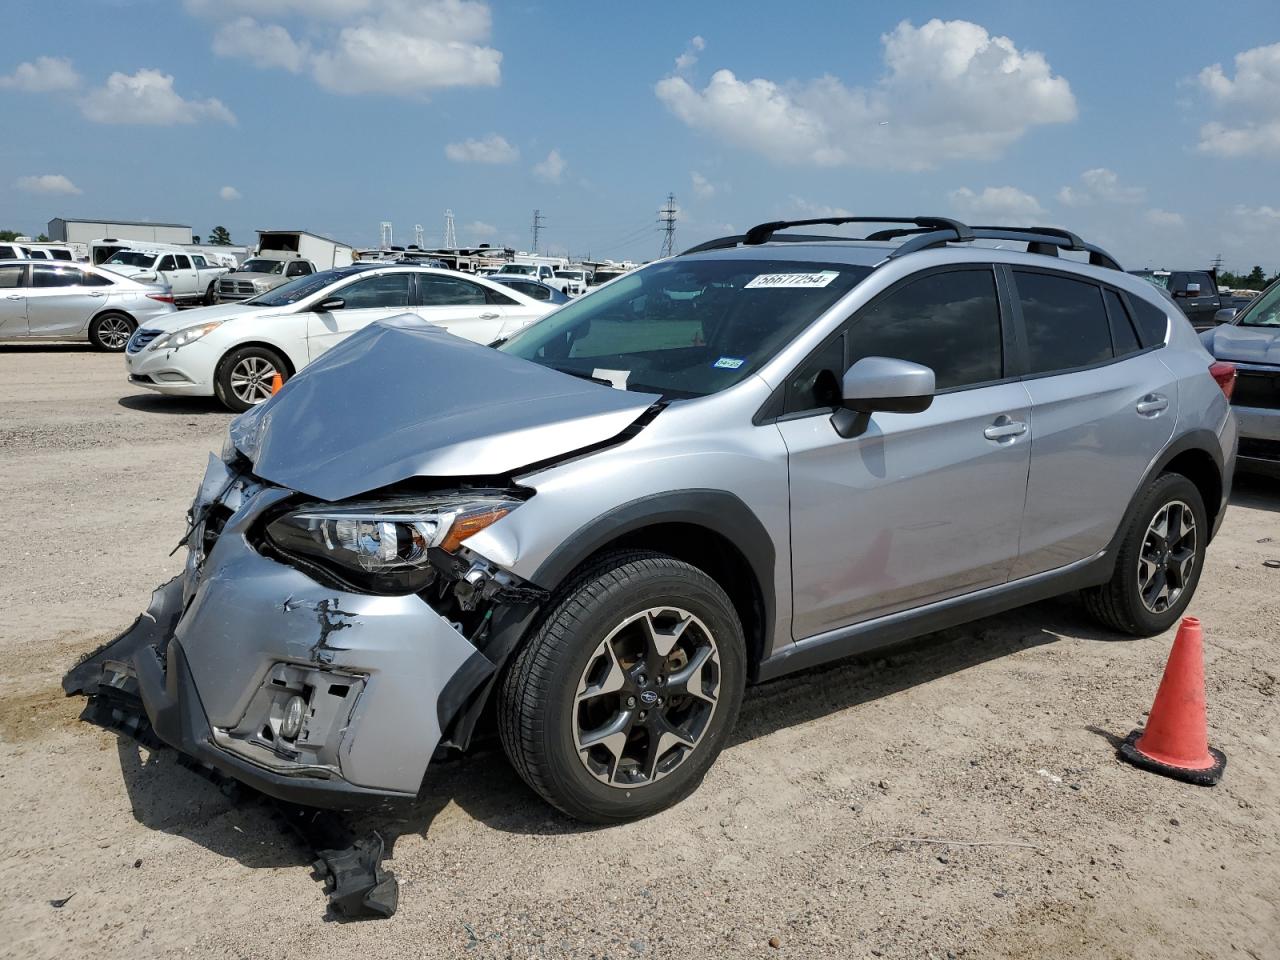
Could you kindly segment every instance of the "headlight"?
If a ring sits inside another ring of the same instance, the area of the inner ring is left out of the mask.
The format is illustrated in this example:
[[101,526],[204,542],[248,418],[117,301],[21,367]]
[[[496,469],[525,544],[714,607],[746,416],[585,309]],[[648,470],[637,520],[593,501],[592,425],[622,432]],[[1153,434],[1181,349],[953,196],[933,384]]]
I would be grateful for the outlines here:
[[271,284],[267,281],[261,280],[256,280],[252,282],[254,290],[260,292],[265,292],[271,288]]
[[229,428],[224,437],[220,454],[220,458],[223,463],[230,464],[234,462],[239,456],[239,452],[232,438]]
[[467,538],[483,530],[516,508],[521,501],[508,496],[460,494],[419,499],[340,505],[326,504],[300,508],[275,519],[266,529],[267,538],[282,552],[314,562],[377,592],[404,593],[421,590],[434,579],[429,553],[434,547],[453,554]]
[[151,346],[150,350],[176,349],[189,344],[201,338],[219,327],[223,321],[218,320],[192,326],[176,331],[158,339]]

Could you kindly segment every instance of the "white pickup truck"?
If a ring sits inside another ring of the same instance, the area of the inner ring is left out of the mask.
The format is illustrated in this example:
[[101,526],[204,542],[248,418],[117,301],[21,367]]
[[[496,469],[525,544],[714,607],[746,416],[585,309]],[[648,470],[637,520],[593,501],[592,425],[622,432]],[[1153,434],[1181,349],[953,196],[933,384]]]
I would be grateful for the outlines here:
[[199,254],[140,249],[119,250],[100,265],[104,268],[138,280],[165,283],[170,286],[176,303],[215,303],[217,279],[231,271],[228,267],[211,265],[203,255]]

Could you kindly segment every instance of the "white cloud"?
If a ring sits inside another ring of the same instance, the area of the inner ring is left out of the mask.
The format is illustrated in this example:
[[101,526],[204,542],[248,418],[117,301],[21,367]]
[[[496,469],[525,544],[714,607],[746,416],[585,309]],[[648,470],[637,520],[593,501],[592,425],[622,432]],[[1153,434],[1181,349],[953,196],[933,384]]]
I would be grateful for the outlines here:
[[1250,49],[1237,54],[1234,59],[1235,77],[1229,77],[1219,63],[1200,70],[1197,81],[1210,99],[1224,114],[1224,120],[1215,120],[1201,126],[1197,151],[1223,157],[1255,155],[1280,156],[1280,43]]
[[499,232],[496,226],[477,220],[467,224],[462,228],[463,236],[483,240],[494,236]]
[[855,165],[886,168],[926,169],[953,158],[993,159],[1035,125],[1075,120],[1077,104],[1066,79],[1054,75],[1042,53],[1020,51],[1008,37],[992,36],[977,23],[933,20],[918,28],[905,20],[883,38],[886,73],[873,87],[849,87],[832,74],[805,82],[778,83],[762,78],[743,81],[727,68],[717,71],[703,90],[696,90],[683,76],[671,75],[655,85],[656,96],[682,122],[725,141],[757,152],[776,162],[816,166]]
[[131,75],[117,72],[110,75],[103,86],[90,90],[80,102],[81,111],[87,119],[98,123],[160,125],[187,124],[207,119],[233,124],[237,121],[231,111],[218,99],[186,100],[174,90],[174,77],[154,69],[143,68]]
[[1145,199],[1146,188],[1121,185],[1118,174],[1106,168],[1093,168],[1082,173],[1080,177],[1080,185],[1076,187],[1064,186],[1058,191],[1057,198],[1064,205],[1074,207],[1090,206],[1096,203],[1107,204],[1125,204],[1140,203]]
[[951,191],[948,196],[952,206],[958,213],[968,216],[977,215],[991,217],[997,220],[1018,220],[1023,221],[1044,215],[1045,210],[1034,196],[1012,186],[987,187],[978,193],[966,187]]
[[212,46],[214,53],[220,56],[245,59],[262,68],[281,68],[293,73],[298,73],[304,68],[309,54],[307,44],[296,42],[286,27],[276,24],[263,24],[250,17],[245,16],[221,25],[214,34]]
[[242,195],[235,187],[227,185],[222,187],[219,191],[219,197],[225,201],[233,201],[241,199]]
[[1169,228],[1181,227],[1185,225],[1184,217],[1178,213],[1157,208],[1153,208],[1146,211],[1144,218],[1148,223],[1154,226]]
[[684,52],[675,59],[675,72],[684,73],[691,69],[698,61],[698,54],[706,48],[704,37],[698,35],[691,38]]
[[567,166],[558,149],[552,149],[544,160],[534,165],[532,169],[534,176],[549,183],[558,183]]
[[80,82],[80,77],[74,69],[71,60],[67,58],[40,56],[33,62],[24,62],[19,64],[12,74],[0,77],[0,88],[11,88],[33,93],[66,91],[76,88]]
[[697,171],[691,171],[691,177],[692,187],[696,196],[703,199],[707,199],[713,196],[716,192],[716,186],[707,179],[704,175]]
[[21,176],[14,184],[20,190],[34,193],[71,195],[81,194],[82,190],[63,174],[45,174],[43,175]]
[[840,207],[812,202],[804,198],[792,194],[789,198],[792,209],[803,218],[808,219],[849,217],[854,215],[850,210]]
[[519,159],[519,150],[498,134],[492,133],[481,139],[471,139],[447,144],[444,150],[446,157],[450,160],[461,163],[503,164],[514,163]]

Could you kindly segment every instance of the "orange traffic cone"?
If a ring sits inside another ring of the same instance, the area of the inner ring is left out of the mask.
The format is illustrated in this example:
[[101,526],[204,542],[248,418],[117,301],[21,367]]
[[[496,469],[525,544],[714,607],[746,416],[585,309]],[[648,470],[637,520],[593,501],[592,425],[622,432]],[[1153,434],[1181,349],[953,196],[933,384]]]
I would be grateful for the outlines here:
[[1121,757],[1142,768],[1199,785],[1212,786],[1220,780],[1226,765],[1226,755],[1208,745],[1201,626],[1197,618],[1185,616],[1180,626],[1144,730],[1134,730],[1119,748]]
[[272,378],[270,390],[271,394],[273,395],[279,392],[283,385],[283,376],[277,371]]

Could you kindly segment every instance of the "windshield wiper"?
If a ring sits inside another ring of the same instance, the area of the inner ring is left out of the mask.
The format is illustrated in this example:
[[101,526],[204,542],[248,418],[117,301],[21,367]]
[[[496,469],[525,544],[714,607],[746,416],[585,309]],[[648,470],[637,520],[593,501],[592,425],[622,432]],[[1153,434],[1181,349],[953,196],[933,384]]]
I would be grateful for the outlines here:
[[612,388],[614,385],[612,381],[602,378],[597,377],[584,371],[577,371],[552,365],[548,365],[552,368],[562,373]]

